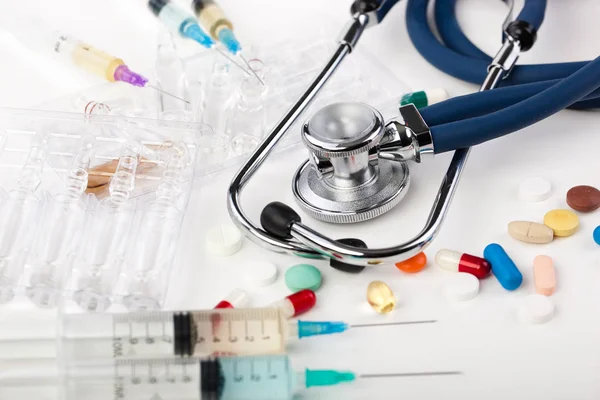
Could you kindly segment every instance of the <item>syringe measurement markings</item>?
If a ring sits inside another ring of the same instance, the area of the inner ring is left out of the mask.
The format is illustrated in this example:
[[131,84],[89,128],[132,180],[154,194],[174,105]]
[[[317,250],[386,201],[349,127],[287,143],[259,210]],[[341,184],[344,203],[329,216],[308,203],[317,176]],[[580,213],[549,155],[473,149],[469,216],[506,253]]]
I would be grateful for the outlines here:
[[269,379],[277,379],[277,375],[272,373],[272,371],[271,358],[269,358],[267,362],[267,371]]
[[254,370],[255,364],[255,362],[253,358],[251,361],[250,359],[250,380],[257,382],[258,382],[262,379],[260,379],[260,375],[255,373],[255,368]]
[[254,338],[255,339],[253,335],[250,335],[248,323],[248,319],[244,321],[245,329],[245,340],[248,342],[254,342]]
[[233,336],[233,334],[232,321],[228,321],[228,330],[229,342],[233,343],[237,342],[238,339],[237,336]]
[[170,383],[174,383],[176,382],[176,378],[171,376],[170,365],[171,364],[167,363],[165,365],[165,377],[166,381]]
[[233,363],[234,371],[234,380],[235,382],[239,382],[243,381],[243,376],[241,376],[238,372],[238,366],[239,360],[234,360],[234,365]]

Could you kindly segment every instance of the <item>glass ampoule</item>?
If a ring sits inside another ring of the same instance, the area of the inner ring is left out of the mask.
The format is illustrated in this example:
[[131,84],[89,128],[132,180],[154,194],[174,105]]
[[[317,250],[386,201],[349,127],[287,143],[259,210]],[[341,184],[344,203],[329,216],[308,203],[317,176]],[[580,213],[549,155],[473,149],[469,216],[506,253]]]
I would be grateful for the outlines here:
[[217,57],[214,62],[212,72],[206,87],[202,110],[202,117],[201,121],[212,128],[215,135],[224,135],[226,129],[227,115],[233,91],[231,64],[229,61],[221,57]]
[[[246,76],[241,83],[238,93],[236,105],[231,114],[230,123],[228,129],[228,133],[231,138],[233,151],[239,155],[247,154],[253,151],[262,139],[265,133],[266,119],[266,110],[264,106],[264,100],[266,91],[266,87],[254,76]],[[264,78],[263,67],[263,62],[257,59],[248,60],[250,67],[256,72],[259,77]]]
[[18,181],[18,188],[7,193],[0,200],[0,303],[8,303],[14,298],[16,288],[23,273],[28,249],[35,234],[38,216],[41,208],[42,200],[37,192],[42,179],[43,166],[47,155],[47,141],[45,135],[38,133],[32,144],[26,161],[20,173]]
[[[187,99],[188,93],[188,82],[186,77],[182,59],[179,56],[172,36],[169,32],[162,31],[159,35],[158,41],[157,54],[155,65],[155,73],[158,87],[162,90],[175,96],[182,99]],[[189,113],[189,104],[186,103],[173,97],[157,91],[157,98],[159,118],[165,114],[174,114],[179,115]]]
[[125,261],[125,288],[126,292],[122,301],[129,310],[150,310],[160,308],[165,298],[168,285],[170,272],[173,262],[183,214],[184,173],[189,164],[189,156],[187,147],[182,142],[174,143],[166,152],[165,168],[155,193],[155,199],[144,206],[137,218],[137,229],[133,236],[133,240]]
[[31,271],[26,287],[26,296],[40,307],[54,307],[62,295],[65,283],[70,275],[73,259],[79,246],[81,231],[85,221],[85,203],[83,195],[87,187],[90,158],[86,151],[76,156],[66,176],[64,188],[55,196],[47,193],[43,207],[43,211],[39,222],[39,232],[35,241],[28,261]]
[[135,187],[135,177],[139,162],[138,155],[129,148],[125,148],[120,157],[116,171],[109,184],[109,196],[100,202],[86,225],[82,253],[78,258],[75,264],[78,273],[74,298],[77,304],[86,311],[97,312],[103,312],[111,305],[115,287],[119,276],[130,237],[130,232],[136,204],[129,199]]

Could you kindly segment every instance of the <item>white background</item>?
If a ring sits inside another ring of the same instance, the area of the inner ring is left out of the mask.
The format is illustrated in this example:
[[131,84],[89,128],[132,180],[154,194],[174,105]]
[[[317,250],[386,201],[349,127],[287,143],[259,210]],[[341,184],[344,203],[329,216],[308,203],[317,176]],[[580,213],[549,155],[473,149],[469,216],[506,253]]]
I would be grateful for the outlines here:
[[[508,237],[506,223],[519,219],[541,222],[545,211],[565,205],[565,192],[574,185],[585,184],[600,187],[597,126],[600,121],[598,113],[566,111],[534,126],[474,149],[444,228],[426,253],[431,260],[426,270],[416,275],[407,275],[390,266],[373,267],[356,276],[330,269],[324,261],[315,263],[324,274],[324,284],[318,292],[318,305],[305,319],[338,319],[362,323],[436,318],[439,323],[412,327],[364,328],[336,336],[306,339],[289,347],[294,364],[299,368],[344,368],[367,373],[462,370],[462,377],[382,379],[365,381],[344,387],[313,390],[302,398],[343,399],[386,398],[431,399],[600,399],[600,262],[600,249],[592,241],[591,232],[600,222],[600,211],[582,216],[580,229],[573,237],[558,239],[547,245],[525,245]],[[265,305],[289,293],[282,280],[285,269],[303,260],[265,252],[247,241],[242,251],[231,258],[215,259],[203,255],[203,233],[209,225],[228,219],[223,198],[233,170],[195,183],[167,304],[169,308],[211,308],[233,287],[244,286],[242,277],[250,260],[267,259],[277,263],[281,277],[272,287],[250,291],[254,306]],[[49,23],[114,54],[122,55],[130,66],[151,74],[154,57],[157,23],[140,0],[78,0],[28,1],[0,0],[3,21],[15,12],[32,12]],[[99,84],[95,78],[21,49],[13,38],[3,32],[0,36],[0,106],[26,107]],[[600,3],[594,0],[549,0],[547,17],[534,50],[522,56],[522,62],[553,62],[591,59],[598,55]],[[404,202],[382,218],[355,226],[332,226],[307,220],[311,225],[336,237],[359,236],[371,247],[398,244],[420,230],[449,159],[447,154],[412,169],[412,187]],[[482,282],[480,296],[465,304],[448,303],[440,293],[448,274],[432,264],[436,250],[446,247],[480,255],[488,242],[502,243],[524,274],[524,284],[514,292],[506,292],[492,276]],[[410,44],[404,21],[405,5],[403,1],[391,11],[382,25],[366,32],[359,45],[368,47],[391,71],[414,90],[443,87],[453,95],[471,92],[477,88],[450,77],[430,66]],[[348,16],[349,0],[268,1],[264,0],[222,0],[222,4],[237,27],[238,36],[245,42],[268,40],[264,33],[273,27],[302,24],[310,30],[314,14],[331,15],[331,24],[341,28]],[[556,316],[549,324],[529,326],[517,320],[516,310],[522,298],[534,292],[531,262],[536,254],[552,255],[557,269]],[[292,174],[306,153],[299,148],[266,164],[249,187],[243,203],[256,222],[262,206],[275,199],[294,204],[289,186]],[[462,0],[458,8],[459,21],[470,38],[490,55],[497,50],[505,8],[500,1]],[[387,282],[398,298],[397,310],[386,316],[376,315],[365,302],[366,285],[377,278]],[[515,194],[520,181],[531,176],[543,176],[553,183],[553,195],[547,202],[534,204],[520,202]]]

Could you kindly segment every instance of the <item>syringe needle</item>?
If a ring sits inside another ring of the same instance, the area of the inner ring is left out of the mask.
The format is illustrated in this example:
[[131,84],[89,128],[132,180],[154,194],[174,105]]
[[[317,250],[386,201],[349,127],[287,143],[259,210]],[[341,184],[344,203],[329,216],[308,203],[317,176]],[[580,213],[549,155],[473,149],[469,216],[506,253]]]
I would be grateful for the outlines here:
[[244,62],[248,68],[252,73],[264,87],[265,86],[267,85],[264,82],[258,75],[250,66],[248,62],[245,58],[240,52],[239,54],[241,58]]
[[190,104],[190,102],[186,100],[172,94],[161,89],[157,87],[147,83],[145,86],[156,90],[161,93],[165,94],[181,101],[187,104]]
[[358,376],[361,378],[376,378],[399,377],[411,377],[434,376],[457,375],[462,375],[462,371],[435,371],[431,372],[421,372],[399,373],[377,374],[364,374]]
[[383,326],[398,325],[423,324],[430,323],[434,323],[438,321],[436,320],[420,320],[416,321],[406,321],[394,322],[384,323],[362,324],[351,324],[348,326],[352,328],[367,327]]
[[224,51],[217,47],[213,47],[215,50],[219,52],[222,56],[226,58],[248,75],[251,75],[251,73],[238,63]]

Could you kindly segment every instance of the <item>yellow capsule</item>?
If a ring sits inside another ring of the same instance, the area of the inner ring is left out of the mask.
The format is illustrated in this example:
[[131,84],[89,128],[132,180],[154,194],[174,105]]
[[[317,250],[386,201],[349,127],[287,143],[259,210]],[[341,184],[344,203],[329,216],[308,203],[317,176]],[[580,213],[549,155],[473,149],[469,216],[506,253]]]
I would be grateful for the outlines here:
[[385,314],[390,312],[394,309],[396,301],[394,294],[390,288],[382,281],[373,281],[368,285],[367,292],[367,298],[368,302],[373,309],[378,313]]

